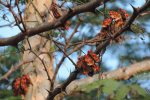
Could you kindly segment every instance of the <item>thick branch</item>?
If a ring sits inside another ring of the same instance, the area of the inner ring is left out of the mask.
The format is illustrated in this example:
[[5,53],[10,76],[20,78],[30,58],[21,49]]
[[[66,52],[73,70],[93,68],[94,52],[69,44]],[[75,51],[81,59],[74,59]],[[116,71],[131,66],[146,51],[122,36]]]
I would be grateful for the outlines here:
[[[78,14],[85,12],[94,12],[96,7],[97,7],[103,4],[108,1],[110,0],[104,0],[104,2],[101,2],[101,0],[94,0],[90,2],[76,7],[72,8],[71,7],[72,11],[67,11],[69,12],[58,19],[52,22],[45,23],[41,25],[31,29],[28,29],[26,33],[30,37],[37,34],[50,30],[63,26],[63,24],[67,22],[69,19]],[[19,33],[16,35],[12,37],[6,38],[1,38],[0,41],[0,46],[14,45],[21,41],[25,39],[25,33],[24,35],[21,31],[21,33]]]
[[[147,71],[150,71],[150,60],[146,60],[146,61],[139,62],[131,65],[127,67],[119,67],[115,70],[107,72],[102,73],[101,79],[116,79],[120,81],[121,80],[126,80],[131,78],[139,73]],[[74,92],[77,87],[83,84],[89,84],[95,81],[98,81],[99,80],[98,76],[100,75],[98,74],[94,75],[93,77],[89,77],[82,79],[74,81],[72,81],[72,83],[71,80],[75,80],[74,79],[77,75],[78,72],[74,71],[76,72],[72,72],[68,78],[62,85],[61,88],[62,86],[63,90],[66,90],[67,93],[68,94],[72,94],[70,93]],[[53,94],[59,92],[60,94],[61,90],[55,89],[54,91],[56,91],[51,93]],[[69,82],[71,82],[70,84],[68,86],[64,84],[68,83]],[[65,88],[64,86],[67,86],[66,89]]]

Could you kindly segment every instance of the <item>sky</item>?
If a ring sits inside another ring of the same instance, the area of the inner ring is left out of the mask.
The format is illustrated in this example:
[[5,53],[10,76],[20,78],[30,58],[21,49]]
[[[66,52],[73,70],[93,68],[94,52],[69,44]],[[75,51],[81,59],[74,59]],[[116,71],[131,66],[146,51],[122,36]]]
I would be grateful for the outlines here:
[[[70,70],[73,71],[74,69],[74,67],[72,63],[67,59],[66,59],[63,64],[59,70],[57,77],[58,77],[59,74],[59,78],[61,78],[65,79],[69,76],[70,72]],[[117,58],[111,54],[111,52],[106,51],[106,52],[103,57],[103,61],[108,63],[105,64],[111,69],[109,70],[114,70],[118,67],[119,63],[117,60]],[[0,37],[3,37],[4,38],[13,36],[19,33],[20,31],[17,26],[13,26],[15,27],[8,27],[0,28]],[[128,6],[124,6],[120,3],[122,2],[120,0],[118,3],[118,6],[123,9],[123,8],[128,9],[132,11],[133,11],[132,8],[129,3],[131,2],[129,1],[130,2],[126,5]],[[135,7],[139,7],[143,5],[145,0],[134,0],[137,1],[133,4]],[[69,57],[73,59],[74,62],[77,62],[77,55],[78,54],[74,53],[70,56]],[[57,53],[55,54],[60,56],[56,56],[58,61],[59,59],[60,61],[61,57],[60,55],[62,55],[61,53]],[[3,25],[7,24],[6,21],[4,21],[0,20],[1,24],[0,22],[0,26]],[[85,49],[83,49],[84,52],[88,52],[87,51],[89,47],[90,46],[85,46]],[[12,15],[11,14],[8,16],[11,22],[13,21]],[[136,41],[140,41],[140,39],[136,39],[138,40],[132,40],[129,42],[134,41],[132,42]],[[117,47],[121,49],[121,47],[118,43]],[[149,39],[144,40],[147,42],[149,42]],[[69,30],[69,32],[72,32],[72,30]],[[16,9],[17,8],[13,9],[16,10]],[[65,66],[66,64],[67,66],[67,67]],[[98,29],[97,31],[99,31]],[[113,56],[110,56],[111,55]]]

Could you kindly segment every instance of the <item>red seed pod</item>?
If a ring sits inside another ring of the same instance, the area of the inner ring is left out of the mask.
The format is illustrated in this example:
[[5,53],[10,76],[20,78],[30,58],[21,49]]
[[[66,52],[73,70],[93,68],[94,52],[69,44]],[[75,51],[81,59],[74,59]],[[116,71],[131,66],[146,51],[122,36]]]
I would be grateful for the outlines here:
[[86,69],[86,66],[83,66],[83,69]]
[[83,72],[84,75],[86,75],[86,72]]
[[53,8],[50,8],[50,10],[53,10]]
[[100,36],[100,33],[98,33],[98,36]]

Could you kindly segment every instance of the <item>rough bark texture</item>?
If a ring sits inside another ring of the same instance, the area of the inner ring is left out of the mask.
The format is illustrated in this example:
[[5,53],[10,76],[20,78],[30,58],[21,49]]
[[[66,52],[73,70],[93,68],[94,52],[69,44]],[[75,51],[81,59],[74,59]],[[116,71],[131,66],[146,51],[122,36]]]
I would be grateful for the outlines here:
[[[33,86],[31,84],[28,90],[26,97],[25,95],[25,100],[46,100],[44,99],[48,96],[48,92],[45,90],[48,89],[49,91],[50,87],[50,81],[46,79],[48,79],[46,71],[43,69],[45,69],[42,63],[39,59],[40,58],[36,57],[35,62],[28,64],[23,66],[24,72],[28,74],[32,81]],[[52,42],[50,41],[47,42],[44,48],[40,48],[40,41],[42,45],[43,44],[47,41],[43,38],[42,40],[39,36],[36,35],[36,36],[29,37],[29,41],[33,51],[37,54],[41,51],[43,52],[47,52],[52,46]],[[32,4],[26,4],[27,8],[29,5],[29,9],[26,9],[26,11],[24,17],[26,21],[38,21],[42,23],[41,21],[42,21],[37,12],[35,10]],[[48,12],[44,4],[49,8],[50,8],[52,1],[53,0],[31,0],[36,7],[40,13],[42,15],[47,12]],[[42,60],[44,57],[44,62],[47,68],[49,74],[52,79],[53,71],[53,59],[52,55],[42,54],[39,56]],[[31,51],[26,51],[23,56],[23,59],[25,60],[32,59],[36,55],[31,52],[32,53],[28,53]],[[34,22],[27,22],[26,25],[31,28],[31,27],[35,27],[36,23]],[[24,45],[26,49],[30,48],[28,43],[26,39],[26,44]],[[49,21],[52,21],[52,18],[49,18]],[[36,12],[36,14],[34,13]],[[49,17],[51,17],[50,15]]]

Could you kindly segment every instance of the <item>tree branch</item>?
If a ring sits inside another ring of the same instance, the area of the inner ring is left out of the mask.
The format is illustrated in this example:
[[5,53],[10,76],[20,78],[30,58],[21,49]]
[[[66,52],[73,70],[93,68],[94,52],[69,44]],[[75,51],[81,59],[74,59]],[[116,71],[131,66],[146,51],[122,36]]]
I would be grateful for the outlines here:
[[[69,19],[78,14],[85,12],[94,12],[95,14],[95,8],[101,5],[102,5],[108,1],[110,0],[103,0],[103,3],[102,1],[101,3],[102,0],[94,0],[90,2],[76,7],[72,8],[71,7],[72,11],[67,11],[69,12],[58,19],[52,22],[45,23],[41,25],[34,28],[28,29],[24,35],[22,32],[17,34],[17,35],[7,38],[1,38],[0,41],[0,46],[16,45],[17,44],[21,41],[25,39],[25,34],[28,34],[29,38],[30,37],[37,34],[50,30],[63,26],[63,23],[66,23]],[[12,10],[11,8],[10,10]]]

